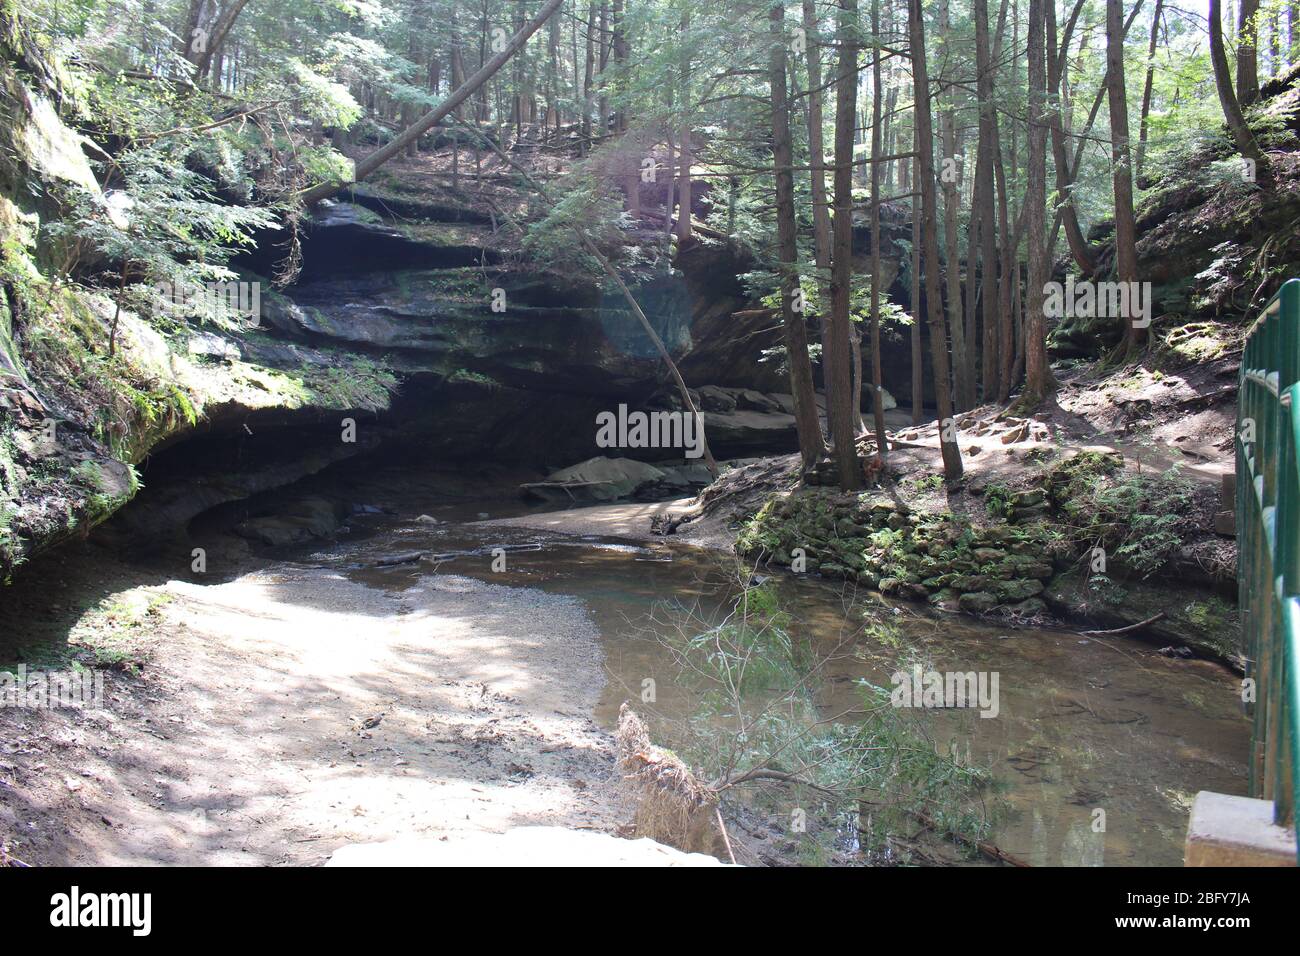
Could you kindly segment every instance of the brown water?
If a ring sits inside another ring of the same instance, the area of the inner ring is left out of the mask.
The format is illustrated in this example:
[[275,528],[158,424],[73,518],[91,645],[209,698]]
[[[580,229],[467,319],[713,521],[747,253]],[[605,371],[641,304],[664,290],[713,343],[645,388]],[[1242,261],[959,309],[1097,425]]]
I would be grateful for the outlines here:
[[[1237,678],[1217,664],[1164,658],[1149,645],[1121,637],[1091,640],[1067,631],[1003,628],[905,603],[864,606],[866,597],[813,577],[783,575],[774,579],[793,620],[792,637],[819,658],[828,658],[816,695],[827,716],[853,707],[859,678],[889,688],[889,674],[921,658],[937,670],[998,672],[1000,713],[993,719],[980,719],[973,710],[927,710],[922,713],[936,742],[954,741],[975,762],[989,766],[1003,786],[1009,811],[990,838],[1002,849],[1035,865],[1180,865],[1190,800],[1201,789],[1244,794],[1248,725],[1240,713]],[[683,546],[638,544],[460,523],[412,526],[381,520],[350,541],[311,556],[309,560],[340,566],[354,579],[393,591],[412,587],[427,574],[451,573],[571,595],[584,601],[602,633],[609,679],[597,719],[611,727],[623,700],[636,700],[668,747],[674,723],[690,717],[696,707],[661,640],[664,615],[650,612],[670,601],[695,606],[708,619],[736,593],[722,557]],[[413,549],[439,553],[438,561],[387,568],[367,567],[374,560]],[[903,640],[874,638],[863,626],[880,614],[898,626]],[[645,679],[654,679],[658,697],[649,708],[640,701]],[[491,570],[495,547],[507,547],[505,572]],[[1104,832],[1095,832],[1096,810],[1105,811]]]

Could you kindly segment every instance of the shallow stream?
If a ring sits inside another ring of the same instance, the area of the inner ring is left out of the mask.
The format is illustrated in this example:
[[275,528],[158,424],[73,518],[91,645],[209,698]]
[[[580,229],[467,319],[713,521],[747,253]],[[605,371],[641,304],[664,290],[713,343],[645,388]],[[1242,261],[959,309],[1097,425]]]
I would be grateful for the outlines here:
[[[780,575],[773,579],[793,620],[792,637],[825,663],[817,689],[817,702],[827,716],[853,708],[859,679],[889,688],[891,674],[918,659],[941,671],[998,673],[998,717],[984,720],[973,710],[925,710],[935,739],[953,741],[1000,780],[1008,810],[990,838],[1001,849],[1035,865],[1180,865],[1189,804],[1199,789],[1244,793],[1248,726],[1240,712],[1237,678],[1216,663],[1166,658],[1150,645],[1122,636],[1090,639],[1069,631],[1009,628],[850,592],[842,585],[811,576]],[[608,681],[597,719],[612,728],[623,700],[635,700],[670,747],[673,724],[693,715],[698,704],[682,685],[662,637],[667,615],[650,613],[670,602],[692,606],[697,616],[714,621],[736,592],[725,557],[688,546],[578,537],[477,523],[473,504],[435,509],[436,525],[378,520],[349,540],[311,555],[310,560],[338,566],[352,579],[397,592],[417,585],[427,573],[452,573],[574,596],[586,604],[603,637]],[[373,562],[416,550],[437,556],[417,564],[373,568]],[[880,637],[881,628],[865,627],[875,615],[889,616],[895,637]],[[639,702],[646,678],[655,681],[656,700],[650,708]],[[505,570],[492,570],[496,548],[504,549]]]

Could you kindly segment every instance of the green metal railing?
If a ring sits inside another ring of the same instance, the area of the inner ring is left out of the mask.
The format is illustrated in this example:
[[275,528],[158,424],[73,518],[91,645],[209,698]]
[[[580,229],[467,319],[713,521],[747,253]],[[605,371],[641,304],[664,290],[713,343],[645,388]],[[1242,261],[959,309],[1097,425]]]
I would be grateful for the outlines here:
[[1300,786],[1300,514],[1300,288],[1300,279],[1291,279],[1273,297],[1248,334],[1240,369],[1236,440],[1238,572],[1248,678],[1254,679],[1254,702],[1247,705],[1254,721],[1250,767],[1251,795],[1273,801],[1275,823],[1294,827]]

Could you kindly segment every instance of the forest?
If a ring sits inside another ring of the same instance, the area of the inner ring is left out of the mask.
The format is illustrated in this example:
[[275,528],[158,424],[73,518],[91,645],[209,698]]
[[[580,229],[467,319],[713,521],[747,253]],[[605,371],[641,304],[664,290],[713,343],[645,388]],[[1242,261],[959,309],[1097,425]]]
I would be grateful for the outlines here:
[[[1291,0],[231,0],[0,0],[0,866],[649,865],[1025,867],[1295,863],[1293,770],[1295,738],[1294,655],[1273,656],[1290,590],[1291,387],[1300,377],[1300,119],[1300,3]],[[1264,800],[1259,847],[1225,858],[1209,831]]]

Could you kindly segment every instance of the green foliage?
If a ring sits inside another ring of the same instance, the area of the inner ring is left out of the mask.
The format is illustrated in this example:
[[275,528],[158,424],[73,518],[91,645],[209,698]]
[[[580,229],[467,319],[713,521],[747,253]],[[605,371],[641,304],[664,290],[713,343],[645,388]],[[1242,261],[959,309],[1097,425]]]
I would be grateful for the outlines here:
[[470,384],[494,387],[500,384],[489,376],[482,373],[469,370],[460,367],[448,377],[448,383],[457,383]]
[[1151,472],[1122,473],[1116,456],[1085,452],[1058,465],[1047,477],[1047,492],[1065,520],[1066,534],[1080,548],[1103,547],[1108,558],[1144,578],[1162,568],[1194,529],[1194,485],[1173,469],[1163,474]]
[[[923,811],[944,829],[977,839],[986,834],[997,805],[982,798],[992,778],[988,770],[961,758],[955,740],[950,748],[937,746],[926,716],[892,707],[889,691],[861,681],[862,702],[852,718],[825,719],[815,700],[825,664],[792,636],[793,621],[770,584],[741,587],[730,612],[719,622],[708,624],[684,607],[669,610],[666,643],[698,705],[674,749],[723,792],[745,780],[763,787],[752,798],[788,806],[789,798],[778,795],[792,790],[800,806],[815,808],[823,814],[821,849],[828,848],[827,836],[843,826],[862,824],[863,851],[873,855],[885,849],[889,835],[914,829],[916,811]],[[879,613],[866,615],[869,626]]]
[[[728,712],[740,698],[755,694],[798,694],[804,706],[811,702],[800,690],[801,682],[789,633],[790,618],[781,609],[774,589],[764,586],[745,588],[737,601],[734,614],[717,625],[695,634],[687,634],[674,650],[680,660],[700,665],[694,674],[702,679],[702,702],[714,715]],[[757,734],[749,733],[748,744],[759,745],[767,736],[767,721],[775,719],[765,714]],[[779,722],[768,729],[779,730]]]
[[891,706],[889,689],[862,681],[864,719],[859,724],[838,726],[835,731],[843,751],[854,763],[846,770],[865,796],[863,809],[870,810],[859,821],[859,837],[864,853],[877,854],[889,849],[889,836],[915,829],[917,812],[923,812],[940,832],[957,834],[966,841],[985,839],[1004,808],[991,789],[993,778],[990,768],[974,764],[961,750],[959,738],[951,737],[946,748],[939,745],[923,711]]
[[[810,315],[825,315],[830,309],[829,297],[823,295],[828,278],[813,266],[808,266],[798,277],[805,304],[804,313]],[[758,297],[764,307],[780,310],[781,305],[779,278],[774,272],[754,271],[741,276],[750,292]],[[850,316],[853,322],[863,323],[870,321],[871,288],[869,276],[856,277],[850,298]],[[881,328],[902,327],[911,325],[911,316],[900,306],[890,300],[886,291],[882,290],[879,301]]]
[[77,188],[70,198],[71,214],[44,226],[47,237],[64,250],[64,271],[71,272],[84,260],[111,263],[118,305],[146,311],[157,302],[158,284],[180,289],[205,282],[238,278],[224,264],[237,248],[251,244],[251,230],[275,226],[271,215],[260,209],[217,202],[208,179],[184,167],[185,150],[160,143],[124,153],[113,163],[112,176],[120,180],[120,187],[102,194]]
[[297,58],[292,58],[287,65],[303,95],[302,111],[309,118],[330,126],[335,126],[346,129],[355,123],[362,115],[362,109],[346,86],[332,81],[321,75]]
[[[623,249],[623,229],[627,222],[620,198],[598,179],[580,166],[550,192],[556,203],[528,227],[523,246],[529,256],[543,265],[565,273],[604,278],[604,274],[597,260],[586,251],[576,239],[577,234],[585,235],[610,258],[616,260]],[[627,254],[636,257],[635,249],[628,249]],[[635,265],[635,261],[626,261],[625,265]]]
[[378,361],[363,357],[348,357],[346,361],[340,360],[341,364],[314,368],[305,376],[305,384],[316,404],[331,409],[377,411],[387,408],[398,386],[398,378],[389,367]]
[[999,483],[990,483],[986,489],[984,499],[987,512],[991,515],[1005,520],[1011,515],[1014,492]]

